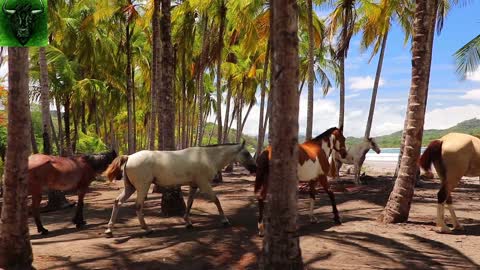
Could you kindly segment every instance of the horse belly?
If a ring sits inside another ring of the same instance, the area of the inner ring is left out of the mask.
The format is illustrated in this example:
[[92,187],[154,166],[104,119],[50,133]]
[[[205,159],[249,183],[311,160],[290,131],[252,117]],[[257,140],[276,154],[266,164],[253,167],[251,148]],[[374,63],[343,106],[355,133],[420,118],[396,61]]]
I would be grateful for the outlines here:
[[318,158],[314,160],[316,161],[309,160],[305,161],[302,165],[298,164],[297,169],[297,176],[298,174],[299,181],[307,181],[315,179],[321,174],[323,174]]

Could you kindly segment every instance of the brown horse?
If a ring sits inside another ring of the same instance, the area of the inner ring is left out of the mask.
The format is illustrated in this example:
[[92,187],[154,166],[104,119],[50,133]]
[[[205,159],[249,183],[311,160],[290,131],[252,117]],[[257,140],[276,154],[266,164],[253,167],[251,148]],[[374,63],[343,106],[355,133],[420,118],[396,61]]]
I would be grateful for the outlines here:
[[[334,193],[329,189],[329,185],[327,179],[327,175],[331,168],[328,159],[333,150],[339,152],[342,158],[346,158],[345,138],[342,133],[342,128],[333,127],[323,133],[315,138],[298,145],[298,166],[297,172],[299,181],[309,181],[310,205],[310,219],[312,223],[318,222],[313,213],[315,196],[316,192],[315,187],[319,181],[328,195],[332,205],[334,217],[334,221],[337,225],[341,223],[336,205]],[[268,186],[268,179],[269,161],[271,158],[271,147],[269,146],[260,154],[257,160],[257,168],[255,184],[255,193],[257,197],[259,209],[258,227],[260,236],[263,236],[264,231],[263,218],[264,201],[266,198]]]
[[445,202],[452,218],[455,230],[463,230],[463,226],[458,221],[453,208],[451,192],[458,186],[462,176],[480,176],[480,139],[470,135],[459,133],[450,133],[437,140],[432,141],[419,159],[419,166],[428,173],[430,173],[432,162],[441,181],[441,187],[438,193],[437,218],[437,227],[439,227],[439,232],[446,233],[450,233],[451,231],[444,222],[444,204]]
[[86,224],[83,217],[84,196],[87,191],[90,184],[94,179],[95,175],[103,172],[117,155],[115,151],[114,150],[101,154],[85,155],[70,157],[62,157],[39,154],[30,155],[28,162],[29,177],[28,182],[29,193],[32,195],[32,211],[38,232],[43,235],[48,233],[41,223],[39,211],[39,207],[42,197],[42,191],[44,187],[48,187],[48,189],[65,191],[76,190],[78,195],[78,201],[75,215],[72,221],[79,228]]

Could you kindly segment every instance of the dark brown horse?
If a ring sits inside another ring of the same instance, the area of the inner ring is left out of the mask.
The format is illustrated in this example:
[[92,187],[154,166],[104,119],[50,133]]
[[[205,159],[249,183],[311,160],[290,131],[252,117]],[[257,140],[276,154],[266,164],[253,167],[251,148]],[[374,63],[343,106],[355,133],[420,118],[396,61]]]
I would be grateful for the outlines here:
[[30,155],[28,163],[29,177],[28,186],[29,192],[32,196],[32,213],[34,217],[38,232],[45,235],[49,232],[43,226],[40,219],[39,207],[42,197],[42,190],[46,187],[53,190],[69,191],[76,190],[78,195],[78,201],[75,215],[72,221],[79,228],[86,224],[83,217],[84,196],[87,191],[90,184],[94,179],[96,175],[103,172],[117,155],[115,151],[113,150],[102,154],[83,155],[71,157],[62,157],[39,154]]
[[[336,205],[334,193],[329,189],[329,185],[327,179],[327,175],[330,170],[330,166],[328,159],[334,149],[339,153],[343,159],[346,155],[345,139],[341,129],[334,127],[329,129],[320,135],[299,145],[298,154],[298,168],[297,172],[299,181],[309,181],[310,205],[310,219],[313,224],[317,221],[313,213],[316,190],[315,188],[318,182],[320,183],[330,198],[333,210],[335,224],[341,224],[341,223]],[[257,162],[257,168],[255,184],[255,193],[257,197],[259,205],[259,216],[258,223],[259,235],[263,236],[264,231],[263,218],[264,200],[266,199],[268,184],[268,179],[269,161],[271,158],[271,148],[270,146],[259,155]]]

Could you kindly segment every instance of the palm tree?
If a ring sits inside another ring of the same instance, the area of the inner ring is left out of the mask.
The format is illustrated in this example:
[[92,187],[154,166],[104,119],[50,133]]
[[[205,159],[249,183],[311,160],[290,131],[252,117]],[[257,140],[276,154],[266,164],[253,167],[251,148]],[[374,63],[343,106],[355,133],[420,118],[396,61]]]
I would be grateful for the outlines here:
[[313,7],[312,0],[307,0],[308,34],[308,45],[309,43],[308,50],[308,92],[307,115],[306,138],[306,140],[310,140],[312,137],[313,115],[314,86],[314,42],[313,19]]
[[[155,133],[158,115],[158,86],[160,82],[160,71],[159,67],[160,61],[160,47],[161,43],[160,36],[160,0],[154,0],[153,3],[152,28],[152,55],[151,66],[152,70],[151,74],[151,111],[150,116],[149,141],[149,149],[154,151],[155,147]],[[160,126],[159,131],[160,133]]]
[[27,185],[28,177],[28,157],[30,153],[29,140],[30,134],[29,134],[31,118],[29,108],[28,87],[29,81],[28,70],[29,66],[28,53],[28,48],[8,48],[8,67],[9,71],[8,78],[9,83],[8,104],[8,133],[5,172],[4,184],[3,189],[4,193],[1,217],[0,236],[0,268],[11,269],[31,269],[33,258],[28,226],[28,189]]
[[336,57],[339,62],[339,76],[338,80],[340,85],[339,120],[339,128],[344,126],[345,96],[345,59],[346,59],[351,38],[354,32],[355,22],[357,18],[355,6],[355,0],[338,0],[335,8],[330,15],[328,19],[330,22],[328,31],[330,35],[331,40],[336,33],[338,28],[342,27],[340,34],[336,52]]
[[414,32],[412,47],[412,79],[407,112],[405,135],[405,145],[399,175],[396,180],[395,184],[381,218],[386,223],[390,223],[405,222],[408,218],[416,179],[417,169],[416,163],[419,157],[422,140],[426,105],[430,72],[433,40],[436,15],[438,4],[437,0],[433,1],[429,0],[417,0],[416,3],[414,22],[413,28]]
[[454,55],[456,59],[457,72],[463,79],[470,73],[475,72],[480,65],[480,34],[470,41],[463,46],[463,47],[456,51]]
[[221,107],[222,101],[221,80],[222,78],[221,73],[222,55],[224,42],[223,42],[225,26],[226,14],[227,9],[226,8],[224,0],[219,0],[220,2],[219,9],[219,13],[218,13],[220,21],[219,30],[218,42],[217,67],[216,75],[217,83],[216,82],[217,90],[217,108],[216,106],[217,114],[217,121],[218,131],[217,133],[218,143],[222,143],[222,120]]
[[297,218],[297,174],[296,170],[298,150],[297,146],[298,138],[298,112],[299,106],[298,83],[298,70],[299,66],[297,29],[298,11],[296,0],[279,0],[271,2],[272,29],[271,33],[272,39],[272,50],[273,54],[272,69],[273,74],[281,74],[281,76],[273,76],[273,92],[271,129],[274,134],[271,138],[272,151],[270,181],[277,183],[269,187],[268,200],[266,212],[266,228],[260,265],[260,269],[303,269],[303,265],[298,235],[296,234]]
[[[161,53],[162,59],[162,70],[160,82],[160,88],[161,97],[160,115],[161,123],[159,133],[161,131],[160,150],[175,150],[175,105],[173,84],[174,74],[174,68],[173,49],[171,41],[171,27],[170,0],[161,0],[161,9],[162,15],[160,21],[160,30],[162,49]],[[162,212],[167,216],[183,216],[186,208],[180,187],[165,189],[162,196]]]

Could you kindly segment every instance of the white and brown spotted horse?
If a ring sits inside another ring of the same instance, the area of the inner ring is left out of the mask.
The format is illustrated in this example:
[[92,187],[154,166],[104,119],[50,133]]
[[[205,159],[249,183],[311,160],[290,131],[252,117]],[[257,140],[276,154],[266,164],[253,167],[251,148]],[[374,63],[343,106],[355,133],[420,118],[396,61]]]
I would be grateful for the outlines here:
[[444,217],[444,204],[445,202],[453,221],[454,230],[463,230],[463,226],[458,221],[453,206],[451,193],[458,185],[463,176],[480,176],[480,139],[470,135],[459,133],[449,133],[439,139],[432,141],[419,159],[419,164],[421,168],[430,173],[432,162],[441,181],[441,187],[438,193],[437,218],[436,224],[440,232],[445,233],[451,233],[450,228],[445,224]]
[[[342,129],[334,127],[329,129],[320,135],[299,145],[298,158],[298,170],[297,172],[299,181],[309,181],[310,205],[309,217],[312,223],[318,222],[313,213],[316,189],[315,188],[319,181],[328,195],[332,205],[335,224],[341,224],[340,219],[336,205],[334,193],[329,189],[329,185],[327,179],[327,175],[330,170],[330,166],[328,159],[333,150],[339,152],[343,159],[346,155],[345,138],[342,133]],[[264,200],[266,199],[268,184],[268,179],[269,161],[271,158],[271,148],[269,145],[259,156],[257,160],[257,168],[255,184],[255,193],[257,197],[259,210],[258,227],[260,236],[263,236],[264,231],[263,218]]]

